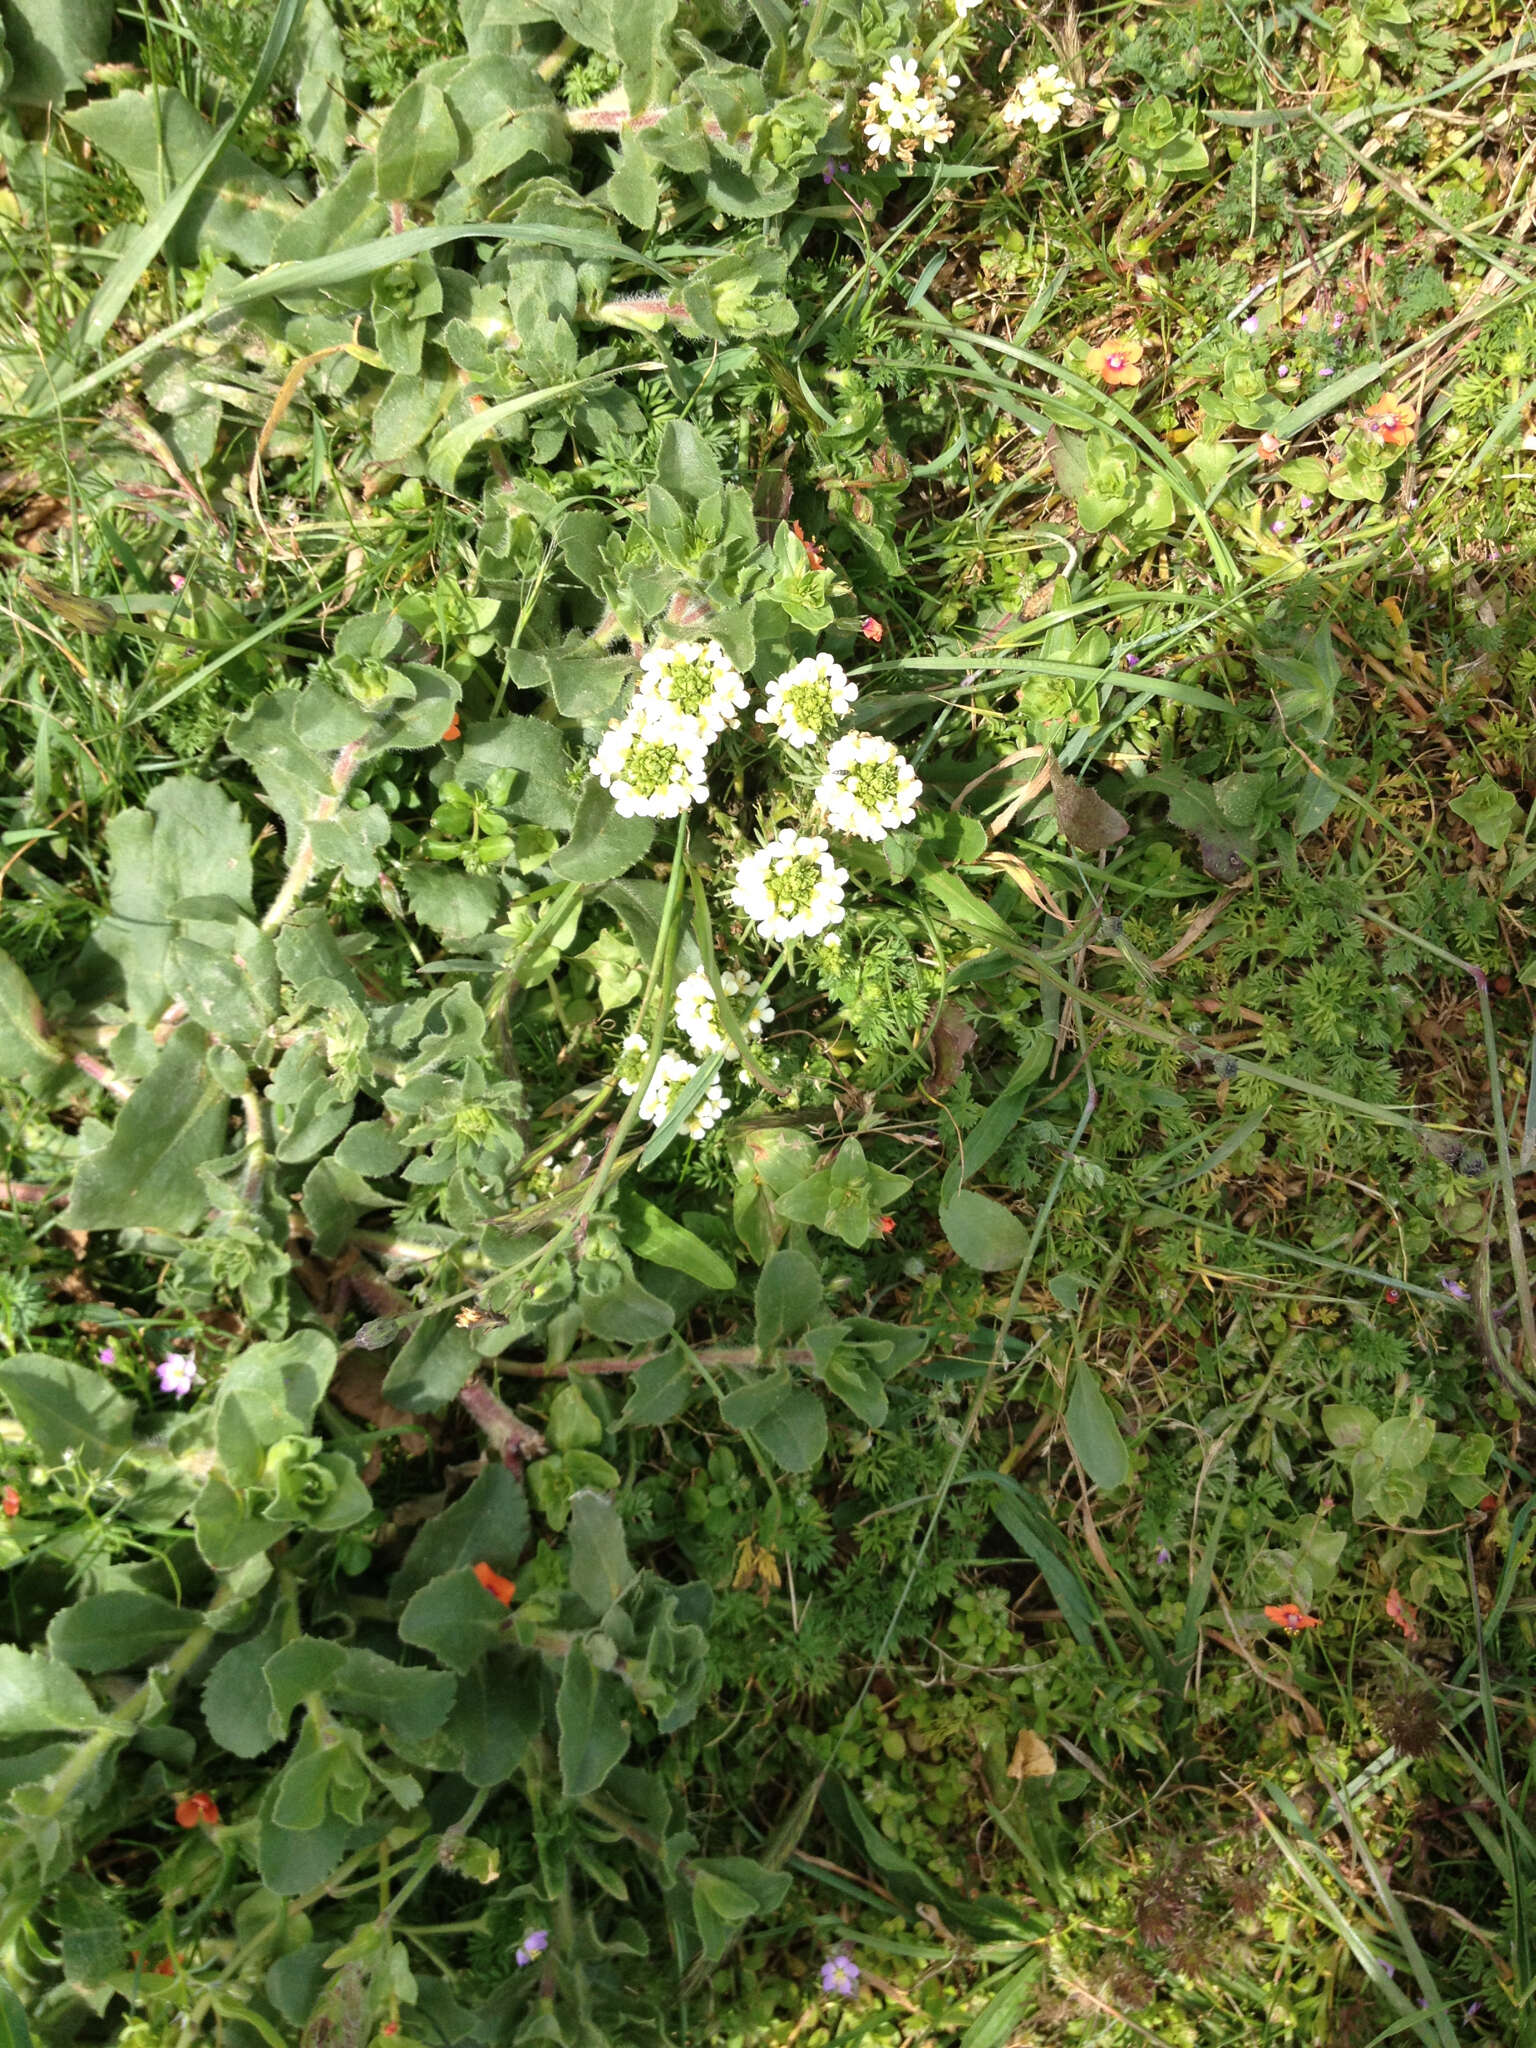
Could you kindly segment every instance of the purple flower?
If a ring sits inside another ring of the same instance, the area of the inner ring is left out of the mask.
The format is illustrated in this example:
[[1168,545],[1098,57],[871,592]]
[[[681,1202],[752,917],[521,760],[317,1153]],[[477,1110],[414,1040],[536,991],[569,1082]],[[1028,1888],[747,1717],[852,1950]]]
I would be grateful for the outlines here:
[[530,1964],[534,1958],[545,1951],[549,1942],[548,1929],[536,1928],[525,1932],[522,1942],[515,1952],[515,1962],[517,1967],[521,1968]]
[[1167,1565],[1171,1560],[1171,1553],[1167,1545],[1160,1545],[1156,1553],[1156,1561],[1161,1565]]
[[1271,523],[1271,531],[1278,536],[1283,535],[1286,530],[1286,521],[1278,519]]
[[162,1392],[178,1397],[188,1394],[201,1379],[192,1354],[173,1352],[166,1356],[156,1368],[156,1375]]
[[822,174],[824,184],[830,185],[838,174],[847,175],[851,170],[851,163],[829,159],[824,167]]
[[1139,656],[1133,652],[1128,652],[1124,657],[1124,663],[1127,668],[1133,669],[1139,665]]
[[844,1954],[835,1954],[822,1964],[820,1974],[821,1988],[826,1992],[848,1997],[855,1993],[861,1973],[859,1966]]
[[116,1362],[116,1354],[115,1349],[110,1343],[101,1347],[97,1354],[98,1362],[109,1367]]
[[1258,316],[1250,314],[1241,324],[1241,329],[1244,333],[1252,335],[1257,333],[1259,326]]
[[1344,314],[1335,312],[1331,324],[1333,331],[1337,332],[1344,325]]
[[1330,379],[1335,373],[1333,367],[1328,365],[1319,366],[1318,373],[1319,377],[1323,379]]
[[1463,1302],[1470,1301],[1470,1292],[1461,1282],[1446,1276],[1442,1276],[1440,1283],[1443,1290],[1453,1299]]
[[1395,1966],[1390,1962],[1381,1958],[1374,1958],[1378,1966],[1389,1978],[1395,1978]]
[[1292,373],[1289,363],[1283,363],[1278,367],[1277,376],[1280,381],[1286,381],[1290,379]]

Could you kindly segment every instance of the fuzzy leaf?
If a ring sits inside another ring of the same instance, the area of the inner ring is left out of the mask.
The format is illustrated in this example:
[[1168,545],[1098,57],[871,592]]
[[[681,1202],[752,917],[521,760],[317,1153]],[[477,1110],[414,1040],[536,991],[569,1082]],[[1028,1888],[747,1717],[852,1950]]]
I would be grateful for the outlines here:
[[209,1075],[204,1061],[208,1042],[202,1029],[189,1023],[179,1026],[119,1114],[107,1145],[81,1160],[64,1220],[67,1227],[85,1230],[137,1228],[184,1234],[196,1229],[210,1205],[196,1168],[220,1155],[224,1146],[228,1095]]
[[430,196],[443,182],[459,157],[461,146],[458,130],[444,94],[435,86],[419,78],[406,88],[385,120],[378,139],[375,156],[375,185],[378,198],[386,202],[408,202]]
[[26,975],[7,954],[0,950],[0,1080],[18,1082],[30,1092],[39,1093],[67,1067],[64,1055],[47,1039],[44,1009]]
[[624,1692],[621,1683],[609,1673],[599,1671],[582,1641],[576,1640],[567,1652],[556,1708],[559,1733],[558,1753],[562,1787],[567,1798],[578,1799],[598,1790],[629,1748],[629,1732],[624,1717]]
[[58,1461],[69,1452],[90,1472],[117,1461],[132,1445],[134,1412],[131,1403],[96,1372],[64,1360],[38,1354],[21,1354],[0,1364],[0,1393],[8,1402],[34,1448],[47,1460]]
[[101,1725],[102,1715],[84,1684],[70,1667],[51,1658],[7,1645],[0,1646],[0,1739],[90,1731]]
[[1073,1450],[1093,1484],[1108,1492],[1124,1484],[1130,1473],[1130,1455],[1113,1412],[1092,1370],[1080,1364],[1074,1374],[1065,1417],[1067,1433]]
[[962,1190],[940,1205],[940,1224],[949,1243],[964,1262],[982,1272],[1017,1267],[1028,1246],[1029,1234],[1018,1217],[996,1200],[969,1190]]
[[91,1595],[55,1615],[46,1633],[51,1654],[76,1669],[91,1672],[113,1672],[150,1663],[182,1641],[200,1625],[201,1617],[147,1592],[124,1589]]

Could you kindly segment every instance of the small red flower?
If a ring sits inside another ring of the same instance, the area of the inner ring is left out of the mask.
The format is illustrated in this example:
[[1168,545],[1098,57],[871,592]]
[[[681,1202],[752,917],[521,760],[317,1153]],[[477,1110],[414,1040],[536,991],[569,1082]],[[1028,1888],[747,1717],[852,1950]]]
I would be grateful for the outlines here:
[[1286,1602],[1276,1605],[1266,1605],[1264,1612],[1267,1618],[1283,1628],[1290,1635],[1321,1625],[1319,1619],[1308,1615],[1294,1602]]
[[1388,1305],[1396,1305],[1402,1300],[1401,1292],[1397,1288],[1389,1287],[1384,1290],[1384,1299]]
[[461,728],[459,714],[456,708],[453,714],[450,724],[443,733],[441,743],[445,744],[461,738]]
[[1385,1614],[1401,1631],[1409,1642],[1418,1641],[1417,1610],[1403,1601],[1398,1589],[1394,1586],[1389,1592],[1385,1601]]
[[180,1801],[175,1808],[175,1822],[183,1828],[189,1829],[202,1825],[217,1826],[220,1822],[219,1810],[212,1797],[199,1791],[189,1795]]
[[21,1498],[15,1486],[7,1485],[0,1494],[0,1511],[8,1518],[15,1518],[21,1511]]
[[504,1606],[509,1605],[516,1592],[515,1582],[499,1574],[487,1562],[478,1562],[473,1567],[473,1574],[482,1587]]
[[1499,1504],[1499,1496],[1491,1492],[1482,1497],[1478,1505],[1480,1511],[1486,1513],[1493,1513],[1497,1511]]
[[881,1215],[879,1227],[882,1234],[888,1236],[893,1232],[896,1226],[896,1219],[891,1215]]
[[1257,446],[1262,459],[1267,463],[1278,461],[1283,453],[1279,438],[1272,432],[1266,431],[1259,436]]
[[860,629],[862,636],[877,644],[883,641],[885,629],[880,621],[872,616],[866,616],[862,622]]

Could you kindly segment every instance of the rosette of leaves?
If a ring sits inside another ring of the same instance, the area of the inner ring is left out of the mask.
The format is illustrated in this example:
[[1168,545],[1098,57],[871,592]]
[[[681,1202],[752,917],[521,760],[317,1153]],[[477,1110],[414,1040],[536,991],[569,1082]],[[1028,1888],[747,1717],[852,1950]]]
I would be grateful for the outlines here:
[[1051,432],[1048,446],[1057,486],[1073,501],[1083,530],[1092,534],[1108,532],[1132,547],[1146,547],[1168,532],[1173,523],[1175,510],[1172,492],[1162,473],[1150,469],[1131,442],[1102,429],[1081,435],[1056,426]]
[[1170,189],[1173,184],[1206,168],[1210,159],[1197,133],[1193,116],[1176,110],[1169,96],[1161,94],[1139,101],[1115,131],[1112,144],[1124,160],[1126,177],[1133,190],[1156,198]]

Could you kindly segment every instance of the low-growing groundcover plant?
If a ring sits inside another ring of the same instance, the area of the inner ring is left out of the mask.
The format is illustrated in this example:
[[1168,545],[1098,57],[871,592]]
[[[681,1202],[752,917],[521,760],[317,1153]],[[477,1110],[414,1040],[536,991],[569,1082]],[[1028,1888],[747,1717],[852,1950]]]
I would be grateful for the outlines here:
[[0,1489],[0,2017],[16,2042],[361,2044],[1520,2041],[1532,2014],[1530,1217],[1535,739],[1529,403],[1536,339],[1524,253],[1530,29],[1397,6],[1249,18],[1210,4],[1035,16],[977,0],[591,0],[163,0],[145,9],[6,0],[0,373],[7,424],[0,981]]

